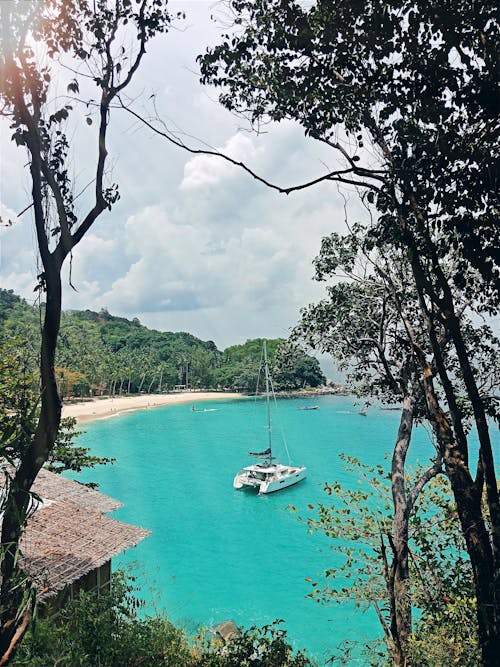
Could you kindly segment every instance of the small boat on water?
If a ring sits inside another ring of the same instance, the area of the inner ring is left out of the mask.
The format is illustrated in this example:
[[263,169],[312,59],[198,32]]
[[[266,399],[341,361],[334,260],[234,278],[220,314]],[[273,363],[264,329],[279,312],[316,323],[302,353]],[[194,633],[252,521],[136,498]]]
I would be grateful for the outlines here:
[[307,411],[311,410],[315,410],[319,409],[319,405],[312,405],[310,406],[302,406],[298,409],[301,410]]
[[272,452],[272,438],[270,398],[272,394],[275,404],[275,398],[268,363],[266,341],[263,343],[263,363],[265,376],[268,441],[268,447],[265,451],[257,452],[249,452],[249,455],[262,459],[258,462],[245,467],[234,477],[233,485],[235,489],[241,489],[245,487],[255,488],[261,495],[277,491],[295,484],[302,480],[306,477],[306,468],[302,466],[295,466],[283,464],[277,461]]

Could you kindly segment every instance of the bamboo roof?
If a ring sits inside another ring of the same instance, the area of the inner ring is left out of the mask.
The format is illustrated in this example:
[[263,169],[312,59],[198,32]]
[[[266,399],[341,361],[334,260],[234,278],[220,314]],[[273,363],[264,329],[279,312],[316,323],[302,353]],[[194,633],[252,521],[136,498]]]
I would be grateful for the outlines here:
[[110,512],[123,506],[123,503],[72,480],[66,478],[42,468],[39,473],[32,487],[32,491],[41,497],[49,499],[53,501],[59,500],[72,501],[88,509],[103,513]]
[[44,501],[29,518],[21,543],[22,563],[41,592],[40,597],[50,597],[127,549],[136,545],[150,534],[148,530],[118,521],[103,514],[120,507],[122,503],[78,483],[43,469],[39,473],[32,490]]

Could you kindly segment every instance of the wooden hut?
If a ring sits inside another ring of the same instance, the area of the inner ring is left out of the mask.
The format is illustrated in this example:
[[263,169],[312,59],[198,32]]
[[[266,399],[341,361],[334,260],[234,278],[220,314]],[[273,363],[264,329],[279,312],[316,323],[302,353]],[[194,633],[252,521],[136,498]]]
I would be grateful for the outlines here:
[[40,498],[41,502],[35,501],[21,543],[22,565],[30,575],[38,591],[38,598],[49,601],[50,607],[57,608],[67,599],[75,595],[80,589],[97,591],[109,588],[111,572],[111,558],[136,545],[149,535],[150,531],[115,520],[105,514],[120,507],[121,503],[101,493],[48,471],[42,468],[31,490]]

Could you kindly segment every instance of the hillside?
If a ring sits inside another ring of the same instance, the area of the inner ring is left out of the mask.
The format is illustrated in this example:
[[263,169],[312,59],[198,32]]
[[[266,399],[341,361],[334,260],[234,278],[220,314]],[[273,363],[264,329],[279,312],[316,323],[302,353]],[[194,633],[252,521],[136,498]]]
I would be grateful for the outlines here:
[[[62,397],[162,391],[168,391],[180,386],[196,389],[226,389],[254,392],[256,387],[263,340],[257,339],[219,351],[213,341],[203,341],[186,332],[161,332],[144,327],[136,317],[130,320],[112,315],[104,309],[98,313],[89,310],[63,312],[55,368]],[[0,344],[15,341],[22,351],[25,365],[35,373],[37,366],[41,312],[39,308],[28,304],[11,291],[0,289]],[[317,387],[326,381],[315,358],[303,355],[294,360],[291,366],[275,370],[276,389],[292,390],[306,386]],[[281,340],[268,341],[268,349],[271,365],[275,363]]]

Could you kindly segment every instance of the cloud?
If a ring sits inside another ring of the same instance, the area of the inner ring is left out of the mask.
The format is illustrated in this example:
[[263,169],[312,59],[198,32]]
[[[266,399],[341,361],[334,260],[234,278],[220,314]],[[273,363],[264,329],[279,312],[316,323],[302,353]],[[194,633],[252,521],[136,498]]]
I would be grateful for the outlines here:
[[30,304],[38,303],[39,296],[39,292],[34,290],[37,282],[35,276],[30,272],[20,272],[0,273],[0,274],[0,286],[4,289],[12,290],[16,294],[21,296]]
[[140,310],[144,311],[171,310],[191,310],[199,307],[203,303],[218,298],[210,287],[212,280],[211,275],[205,276],[200,269],[200,259],[208,239],[208,232],[203,232],[188,224],[180,225],[174,223],[161,206],[145,207],[142,211],[129,217],[125,224],[124,243],[129,254],[133,253],[139,258],[132,263],[124,274],[114,281],[110,288],[103,296],[108,306],[130,313]]
[[232,298],[251,299],[256,302],[268,300],[270,269],[279,276],[279,283],[287,282],[293,274],[297,259],[296,254],[277,232],[265,227],[247,227],[226,240],[221,240],[214,229],[202,224],[181,224],[170,218],[162,207],[146,207],[126,221],[124,243],[129,253],[133,253],[140,258],[130,264],[125,274],[119,277],[102,296],[107,306],[128,312],[182,311],[219,307]]
[[[165,330],[187,330],[222,347],[257,336],[286,336],[301,307],[321,297],[324,288],[312,281],[312,262],[323,236],[344,226],[343,202],[332,183],[284,196],[265,187],[239,168],[217,157],[191,155],[172,146],[116,110],[113,114],[109,136],[110,169],[106,177],[119,184],[121,198],[111,212],[105,211],[73,253],[71,281],[78,291],[69,288],[69,265],[64,268],[64,308],[99,309],[105,305],[114,315],[139,316],[144,323]],[[333,166],[330,152],[318,142],[305,138],[301,129],[289,121],[268,126],[264,135],[244,133],[234,117],[214,102],[217,92],[199,87],[195,59],[208,42],[217,42],[215,25],[210,21],[211,3],[190,3],[186,6],[190,28],[185,31],[174,31],[150,44],[145,65],[139,72],[130,99],[143,94],[134,107],[147,113],[148,96],[154,91],[160,114],[168,125],[221,150],[277,185],[290,186],[321,175]],[[29,212],[10,229],[0,230],[1,255],[0,284],[31,297],[38,270],[35,238]],[[22,210],[30,202],[25,153],[13,147],[5,132],[2,149],[3,170],[1,199],[10,212]],[[89,138],[95,128],[83,124],[75,158],[81,187],[93,179],[93,146]],[[83,214],[92,201],[92,187],[77,202]],[[359,217],[353,198],[351,216]]]
[[[29,214],[19,220],[16,212],[10,207],[0,201],[0,214],[4,223],[0,228],[0,282],[3,287],[13,289],[27,298],[31,298],[36,281],[37,269],[37,252],[34,237],[34,232],[29,220]],[[11,225],[4,224],[8,221],[12,221]]]
[[[234,165],[220,157],[205,155],[196,155],[185,164],[184,171],[184,177],[180,185],[181,190],[190,190],[222,183],[238,177],[242,172]],[[228,139],[224,145],[216,150],[236,161],[245,163],[254,160],[258,151],[251,139],[240,132]]]

